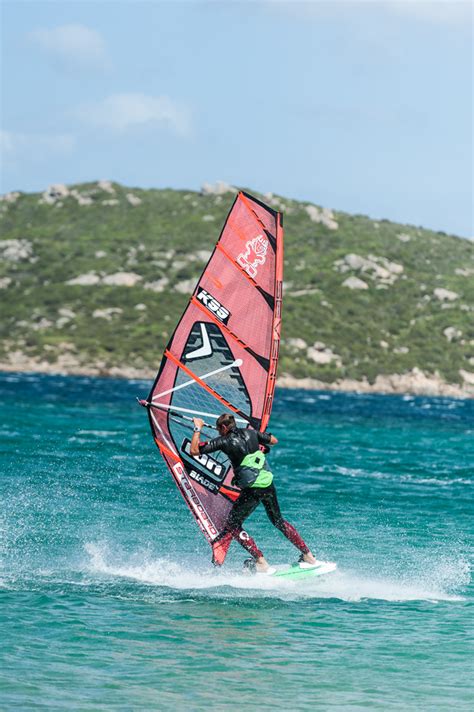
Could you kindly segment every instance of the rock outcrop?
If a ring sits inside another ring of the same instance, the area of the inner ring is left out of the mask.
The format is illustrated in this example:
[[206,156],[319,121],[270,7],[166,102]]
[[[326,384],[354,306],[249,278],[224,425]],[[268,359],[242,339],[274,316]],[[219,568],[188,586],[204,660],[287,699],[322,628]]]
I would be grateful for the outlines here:
[[201,188],[201,193],[204,195],[223,195],[230,192],[237,192],[236,188],[222,181],[219,181],[214,184],[204,183]]
[[31,260],[33,256],[33,246],[27,239],[8,239],[0,241],[0,259],[12,263],[18,262],[26,260]]
[[442,288],[435,288],[433,293],[435,297],[441,301],[453,301],[459,298],[459,294],[453,291]]
[[351,276],[342,282],[342,286],[351,289],[361,289],[365,290],[369,288],[368,284],[364,281],[357,277]]
[[142,276],[132,272],[119,272],[112,274],[100,276],[94,272],[90,272],[78,276],[67,281],[66,284],[72,286],[91,286],[101,284],[108,286],[132,287],[142,280]]
[[334,217],[332,210],[325,208],[319,208],[313,205],[305,205],[305,210],[312,222],[318,223],[323,225],[331,230],[338,230],[338,224]]
[[364,274],[379,285],[386,286],[392,285],[404,271],[403,265],[391,261],[384,257],[369,254],[367,258],[351,253],[342,258],[334,262],[334,269],[341,273],[346,273],[349,271],[358,272]]

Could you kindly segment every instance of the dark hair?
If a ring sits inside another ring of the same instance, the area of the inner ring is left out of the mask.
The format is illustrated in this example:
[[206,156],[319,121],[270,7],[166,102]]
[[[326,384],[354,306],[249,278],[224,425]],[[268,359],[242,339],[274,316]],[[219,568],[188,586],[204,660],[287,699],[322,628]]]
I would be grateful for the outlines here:
[[227,426],[228,428],[232,428],[236,425],[234,416],[232,414],[228,413],[222,413],[224,414],[220,415],[216,422],[216,426],[218,430],[221,426]]

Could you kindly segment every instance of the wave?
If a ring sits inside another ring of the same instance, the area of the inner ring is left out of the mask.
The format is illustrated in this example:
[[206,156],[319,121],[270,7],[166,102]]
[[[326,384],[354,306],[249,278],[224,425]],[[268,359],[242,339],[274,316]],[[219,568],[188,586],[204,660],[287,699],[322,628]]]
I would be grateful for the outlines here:
[[[457,477],[444,478],[440,477],[421,477],[417,475],[398,473],[385,473],[377,471],[369,471],[359,468],[349,468],[342,466],[334,466],[334,469],[337,474],[354,478],[364,478],[382,480],[386,480],[397,483],[404,482],[408,482],[417,485],[435,485],[441,487],[446,487],[455,484],[474,485],[474,479],[469,478]],[[310,468],[314,471],[316,468]]]
[[276,579],[264,575],[248,576],[240,570],[225,569],[204,571],[162,558],[153,558],[132,556],[128,558],[114,557],[106,545],[87,542],[84,548],[89,558],[86,567],[87,573],[95,577],[109,577],[129,580],[152,586],[164,587],[182,592],[193,592],[219,589],[219,594],[230,596],[241,595],[268,596],[284,600],[321,599],[336,599],[355,603],[367,600],[380,600],[392,602],[425,601],[439,602],[444,601],[456,602],[466,600],[458,594],[451,592],[454,586],[466,585],[470,578],[469,567],[464,561],[456,562],[448,570],[440,568],[438,577],[432,575],[437,567],[431,567],[430,580],[399,580],[382,577],[361,575],[355,571],[339,569],[327,576],[297,581]]
[[112,430],[80,430],[76,432],[79,435],[93,435],[101,438],[110,436],[119,435],[124,435],[124,431]]

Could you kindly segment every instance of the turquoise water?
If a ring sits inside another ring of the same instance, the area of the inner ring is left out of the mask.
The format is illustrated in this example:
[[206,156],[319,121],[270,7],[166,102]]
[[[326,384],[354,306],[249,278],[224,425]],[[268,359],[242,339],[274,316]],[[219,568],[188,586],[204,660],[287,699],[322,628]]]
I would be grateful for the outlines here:
[[[325,578],[296,582],[244,577],[240,572],[245,553],[235,542],[223,571],[211,571],[210,550],[160,461],[144,412],[133,399],[147,394],[150,383],[97,379],[5,374],[0,377],[1,440],[0,703],[1,710],[425,710],[472,709],[472,661],[473,589],[468,569],[473,550],[474,402],[444,399],[279,391],[270,427],[281,443],[270,455],[283,512],[295,524],[319,558],[338,562],[339,570]],[[246,525],[272,564],[293,561],[295,550],[269,523],[262,508],[254,513]]]

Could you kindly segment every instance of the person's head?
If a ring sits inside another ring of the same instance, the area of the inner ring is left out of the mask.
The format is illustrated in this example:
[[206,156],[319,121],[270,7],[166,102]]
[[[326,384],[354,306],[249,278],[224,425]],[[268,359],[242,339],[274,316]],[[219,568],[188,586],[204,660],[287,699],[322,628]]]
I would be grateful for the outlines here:
[[224,413],[220,415],[216,422],[216,427],[220,435],[226,435],[229,431],[233,429],[236,425],[234,416],[230,413]]

